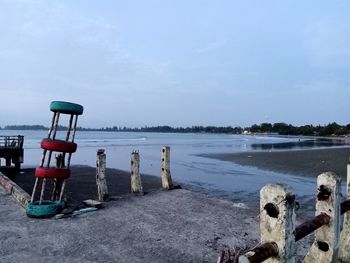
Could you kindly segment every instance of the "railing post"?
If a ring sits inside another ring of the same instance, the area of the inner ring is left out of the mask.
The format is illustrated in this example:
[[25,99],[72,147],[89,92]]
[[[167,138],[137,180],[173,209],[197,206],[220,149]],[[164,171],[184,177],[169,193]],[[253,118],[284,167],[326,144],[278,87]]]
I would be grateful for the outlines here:
[[96,172],[96,181],[98,196],[99,201],[103,201],[107,200],[109,196],[105,173],[106,169],[106,156],[105,151],[104,149],[101,149],[97,150]]
[[[344,263],[349,262],[350,262],[350,211],[349,211],[344,214],[343,229],[340,236],[339,254],[338,258],[338,262]],[[347,199],[349,200],[350,198],[350,159],[347,165]]]
[[336,261],[339,244],[340,220],[340,177],[331,172],[326,172],[318,176],[317,181],[317,192],[318,190],[316,205],[316,216],[323,214],[327,214],[330,218],[329,224],[323,226],[316,230],[315,231],[315,239],[310,249],[303,262],[308,263],[327,263]]
[[261,241],[262,245],[238,258],[240,263],[248,262],[252,263],[257,262],[275,263],[279,262],[288,263],[295,263],[295,237],[294,233],[295,225],[295,196],[292,189],[288,186],[283,184],[269,184],[262,188],[260,192],[260,219]]
[[139,168],[140,159],[139,154],[137,151],[133,151],[131,155],[131,192],[135,194],[138,194],[143,195],[143,190],[140,173]]
[[274,242],[278,245],[278,256],[265,260],[266,263],[280,262],[291,263],[295,263],[295,238],[294,234],[295,224],[295,214],[294,210],[295,206],[295,196],[292,189],[288,186],[283,184],[271,184],[262,188],[260,192],[260,219],[261,243]]
[[163,146],[162,148],[161,155],[162,159],[161,166],[162,173],[161,171],[162,184],[162,188],[165,190],[170,190],[174,188],[172,181],[170,170],[170,147],[168,146]]

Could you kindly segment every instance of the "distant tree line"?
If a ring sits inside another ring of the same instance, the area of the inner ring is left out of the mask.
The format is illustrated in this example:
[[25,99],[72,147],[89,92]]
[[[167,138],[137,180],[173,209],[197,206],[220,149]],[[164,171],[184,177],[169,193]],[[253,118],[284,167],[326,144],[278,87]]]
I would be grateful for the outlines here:
[[0,127],[0,129],[7,130],[47,130],[48,128],[42,125],[8,125],[3,128]]
[[[173,133],[217,133],[232,134],[255,133],[275,134],[282,135],[294,135],[317,136],[341,136],[350,134],[350,124],[344,125],[340,125],[334,122],[324,126],[318,125],[316,126],[312,125],[294,126],[290,124],[282,123],[273,123],[275,124],[267,123],[255,124],[249,127],[241,128],[243,127],[219,126],[202,126],[182,127],[160,126],[153,126],[149,127],[147,126],[138,128],[118,127],[118,126],[98,128],[89,128],[77,127],[77,130],[82,131],[127,132],[150,132]],[[49,128],[42,125],[8,125],[0,129],[7,130],[48,130]],[[67,130],[67,127],[63,126],[58,126],[58,130]]]
[[312,125],[294,126],[290,124],[282,123],[273,123],[275,124],[267,123],[263,123],[259,125],[255,124],[248,128],[247,129],[252,133],[274,133],[282,135],[294,135],[317,136],[330,136],[334,135],[339,136],[343,135],[350,134],[350,124],[344,125],[340,125],[335,122],[329,124],[324,126],[318,125],[316,126]]

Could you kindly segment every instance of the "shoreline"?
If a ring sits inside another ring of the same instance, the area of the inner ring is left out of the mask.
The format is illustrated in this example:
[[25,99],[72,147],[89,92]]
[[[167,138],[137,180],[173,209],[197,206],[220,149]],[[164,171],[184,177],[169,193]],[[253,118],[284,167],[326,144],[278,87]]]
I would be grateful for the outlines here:
[[286,174],[301,176],[316,177],[323,172],[332,171],[336,173],[344,179],[346,180],[346,171],[348,162],[350,155],[350,147],[338,147],[336,148],[328,148],[300,150],[267,151],[252,151],[233,153],[203,154],[198,155],[198,156],[232,162],[239,165],[253,167],[264,170]]

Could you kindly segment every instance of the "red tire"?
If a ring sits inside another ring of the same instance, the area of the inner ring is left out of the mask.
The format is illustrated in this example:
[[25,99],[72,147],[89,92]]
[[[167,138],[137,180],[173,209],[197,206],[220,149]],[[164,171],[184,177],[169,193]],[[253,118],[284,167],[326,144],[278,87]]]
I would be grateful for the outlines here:
[[35,171],[35,176],[39,178],[50,178],[61,179],[65,179],[70,177],[70,169],[54,168],[45,168],[38,167]]
[[46,150],[60,152],[70,153],[74,153],[75,152],[77,148],[77,144],[75,143],[59,140],[43,139],[41,143],[41,148]]

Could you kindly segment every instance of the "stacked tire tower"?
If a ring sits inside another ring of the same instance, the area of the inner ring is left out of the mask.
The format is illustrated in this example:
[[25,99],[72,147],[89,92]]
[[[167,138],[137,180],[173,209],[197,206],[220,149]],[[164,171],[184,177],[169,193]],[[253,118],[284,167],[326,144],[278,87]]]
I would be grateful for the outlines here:
[[[71,155],[76,151],[77,145],[74,141],[76,131],[78,116],[83,113],[83,106],[73,103],[61,101],[53,101],[50,105],[50,109],[53,113],[53,116],[50,129],[49,128],[48,137],[41,141],[41,147],[43,150],[40,166],[35,171],[35,182],[30,203],[27,205],[26,212],[29,217],[36,217],[40,218],[53,216],[61,211],[65,205],[63,198],[67,178],[69,178],[71,173],[70,168]],[[57,130],[60,117],[63,114],[69,115],[69,124],[66,132],[62,139],[57,139]],[[55,158],[53,158],[53,154],[55,154]],[[47,197],[49,193],[51,197]]]

